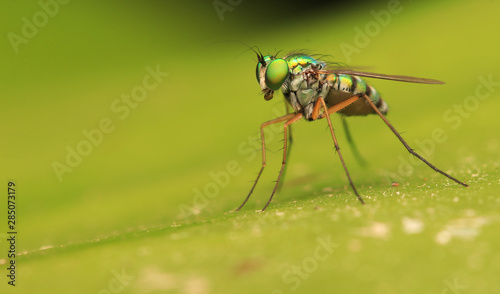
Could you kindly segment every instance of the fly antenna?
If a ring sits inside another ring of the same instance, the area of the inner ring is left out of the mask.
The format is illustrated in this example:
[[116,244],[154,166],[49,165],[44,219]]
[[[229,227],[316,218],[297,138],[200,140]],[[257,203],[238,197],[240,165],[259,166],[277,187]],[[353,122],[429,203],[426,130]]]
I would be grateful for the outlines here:
[[[267,65],[266,64],[264,59],[264,55],[263,55],[258,47],[259,46],[250,46],[247,44],[243,42],[234,40],[230,40],[226,41],[220,41],[215,43],[238,43],[243,45],[247,47],[249,49],[244,50],[241,54],[237,55],[239,56],[246,52],[246,51],[251,50],[257,55],[258,62],[263,66]],[[214,42],[212,45],[215,44]],[[256,48],[257,50],[253,49]]]
[[282,51],[282,50],[283,49],[279,50],[275,53],[274,58],[276,58],[278,54]]

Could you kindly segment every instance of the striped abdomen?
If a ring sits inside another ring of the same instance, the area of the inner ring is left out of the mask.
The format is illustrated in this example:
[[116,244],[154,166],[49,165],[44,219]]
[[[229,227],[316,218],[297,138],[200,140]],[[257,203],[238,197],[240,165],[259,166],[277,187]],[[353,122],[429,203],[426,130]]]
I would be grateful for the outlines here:
[[[385,115],[388,110],[388,105],[382,99],[377,91],[371,86],[366,84],[364,80],[356,76],[341,74],[332,73],[325,78],[330,88],[328,96],[324,99],[329,107],[341,102],[349,98],[358,94],[366,94],[380,111]],[[366,100],[360,99],[342,110],[341,113],[347,116],[373,114],[375,112],[367,102]]]

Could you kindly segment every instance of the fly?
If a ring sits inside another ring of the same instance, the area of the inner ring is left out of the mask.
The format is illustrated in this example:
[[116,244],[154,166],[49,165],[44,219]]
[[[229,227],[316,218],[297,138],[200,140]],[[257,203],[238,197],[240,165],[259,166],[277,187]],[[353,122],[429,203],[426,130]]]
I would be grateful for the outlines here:
[[265,100],[272,100],[275,91],[281,90],[288,104],[294,110],[288,114],[263,123],[260,128],[262,148],[262,166],[252,187],[244,201],[236,210],[240,210],[246,203],[254,190],[266,164],[264,128],[270,125],[284,122],[284,143],[282,165],[271,195],[262,212],[267,208],[278,188],[286,164],[289,135],[289,129],[292,124],[303,118],[310,121],[326,118],[335,147],[351,187],[360,202],[364,205],[364,200],[359,194],[351,178],[341,153],[335,133],[330,119],[330,115],[337,112],[344,116],[356,116],[372,114],[377,114],[391,130],[410,153],[426,164],[435,171],[463,186],[468,187],[468,185],[439,169],[422,157],[411,148],[385,117],[388,111],[388,106],[377,91],[360,77],[372,78],[414,83],[431,84],[444,84],[444,82],[432,79],[421,78],[397,75],[389,75],[344,69],[329,69],[326,62],[320,61],[305,53],[291,53],[281,58],[270,55],[264,56],[254,50],[257,55],[258,61],[256,69],[256,76]]

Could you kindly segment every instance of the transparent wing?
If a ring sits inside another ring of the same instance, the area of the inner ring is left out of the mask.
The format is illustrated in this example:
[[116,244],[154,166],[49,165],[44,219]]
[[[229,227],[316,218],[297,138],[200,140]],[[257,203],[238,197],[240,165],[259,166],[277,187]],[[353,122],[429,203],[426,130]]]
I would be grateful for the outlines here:
[[367,72],[351,70],[347,69],[339,69],[335,70],[317,70],[318,73],[323,74],[331,74],[329,73],[343,74],[359,76],[371,78],[390,80],[404,82],[414,83],[433,84],[445,84],[445,82],[433,79],[422,78],[414,77],[399,75],[388,75],[384,74]]

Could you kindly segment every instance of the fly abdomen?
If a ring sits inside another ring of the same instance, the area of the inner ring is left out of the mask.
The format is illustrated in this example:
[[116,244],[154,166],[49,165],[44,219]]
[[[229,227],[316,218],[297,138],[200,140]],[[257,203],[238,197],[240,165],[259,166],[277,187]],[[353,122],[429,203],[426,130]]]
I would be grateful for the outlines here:
[[344,74],[337,74],[333,73],[333,74],[328,75],[327,80],[331,88],[331,90],[336,91],[352,94],[352,96],[363,93],[366,91],[367,86],[365,82],[361,79],[355,76],[348,75]]
[[388,111],[389,108],[387,104],[380,96],[376,89],[369,85],[367,85],[365,93],[375,105],[379,110],[382,114],[386,115]]
[[[326,100],[328,105],[332,106],[345,100],[353,96],[363,94],[367,95],[380,111],[384,114],[386,114],[388,110],[388,105],[382,99],[377,91],[371,86],[366,84],[364,80],[356,76],[344,74],[340,74],[332,73],[327,76],[326,80],[330,87],[329,94]],[[368,103],[362,99],[352,104],[341,111],[341,113],[348,116],[357,115],[366,115],[375,113]]]

